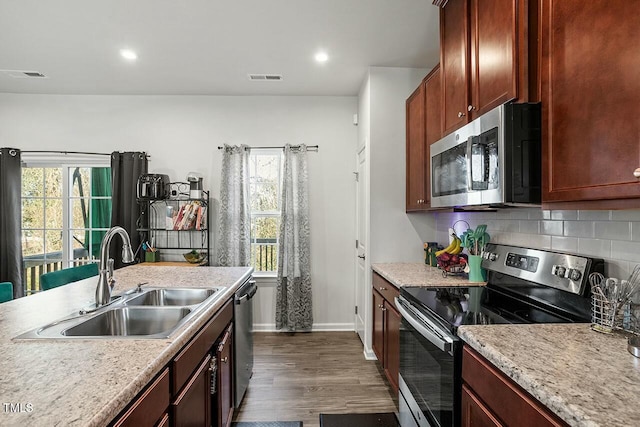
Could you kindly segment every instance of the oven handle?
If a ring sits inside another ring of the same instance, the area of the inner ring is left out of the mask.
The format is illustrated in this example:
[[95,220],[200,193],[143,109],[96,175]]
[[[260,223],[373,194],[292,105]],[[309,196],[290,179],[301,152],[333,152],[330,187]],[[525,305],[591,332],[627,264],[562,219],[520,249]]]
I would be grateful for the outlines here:
[[402,317],[409,323],[424,337],[441,350],[451,354],[453,348],[453,344],[456,339],[444,331],[434,325],[423,314],[412,308],[410,303],[400,296],[395,298],[395,304]]

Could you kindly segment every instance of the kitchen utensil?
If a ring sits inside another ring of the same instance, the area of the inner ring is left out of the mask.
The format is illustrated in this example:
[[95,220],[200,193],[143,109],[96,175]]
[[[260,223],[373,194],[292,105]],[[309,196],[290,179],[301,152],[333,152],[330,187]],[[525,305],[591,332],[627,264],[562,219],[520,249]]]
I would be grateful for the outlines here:
[[481,247],[479,243],[480,239],[482,239],[486,231],[487,225],[481,224],[476,229],[473,234],[473,238],[475,246],[475,250],[474,253],[475,255],[479,255],[479,251]]

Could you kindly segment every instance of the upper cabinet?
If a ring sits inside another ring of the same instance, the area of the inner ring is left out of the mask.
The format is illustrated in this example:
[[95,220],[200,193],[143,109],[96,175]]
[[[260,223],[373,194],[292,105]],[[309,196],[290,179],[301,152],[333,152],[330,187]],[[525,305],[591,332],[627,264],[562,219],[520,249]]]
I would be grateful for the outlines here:
[[535,92],[530,94],[529,86],[535,86],[535,66],[531,67],[530,61],[535,61],[535,55],[529,56],[530,51],[535,52],[535,37],[531,37],[529,30],[535,22],[535,9],[531,14],[529,8],[534,6],[527,0],[449,0],[440,13],[442,97],[442,134],[446,135],[486,112],[510,100],[528,101],[535,100]]
[[640,1],[580,0],[543,0],[541,11],[541,79],[543,122],[543,183],[543,203],[568,202],[581,202],[585,208],[620,208],[640,206],[640,183],[633,172],[640,174],[640,95],[640,55],[636,42]]
[[441,138],[441,111],[440,104],[441,100],[440,67],[436,66],[425,78],[415,91],[409,97],[406,102],[406,211],[430,210],[430,172],[429,161],[430,157],[429,146]]

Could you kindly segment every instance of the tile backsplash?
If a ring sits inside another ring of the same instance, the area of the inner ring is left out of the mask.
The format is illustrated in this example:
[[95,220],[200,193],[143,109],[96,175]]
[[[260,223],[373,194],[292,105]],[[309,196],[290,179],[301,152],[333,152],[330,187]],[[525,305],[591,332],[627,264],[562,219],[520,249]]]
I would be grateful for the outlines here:
[[459,221],[454,228],[459,235],[466,229],[465,221],[473,228],[480,224],[487,224],[487,231],[491,236],[492,242],[573,253],[602,258],[606,261],[606,274],[612,277],[627,278],[636,264],[640,264],[640,210],[614,211],[548,210],[515,208],[488,212],[473,212],[435,213],[436,223],[437,241],[442,244],[448,241],[447,229]]

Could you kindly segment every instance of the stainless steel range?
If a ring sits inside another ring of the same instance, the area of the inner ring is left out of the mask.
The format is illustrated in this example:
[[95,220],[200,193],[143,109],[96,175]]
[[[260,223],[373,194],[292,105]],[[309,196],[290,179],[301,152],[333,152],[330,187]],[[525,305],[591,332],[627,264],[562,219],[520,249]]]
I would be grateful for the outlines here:
[[461,357],[462,343],[456,334],[459,325],[503,323],[545,323],[590,322],[590,290],[587,285],[589,274],[596,271],[603,272],[603,263],[601,259],[505,245],[490,244],[484,249],[482,265],[488,270],[488,284],[484,287],[445,287],[439,288],[403,287],[395,303],[402,316],[400,334],[399,419],[402,427],[435,426],[440,427],[459,426],[461,410]]

